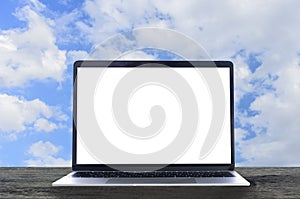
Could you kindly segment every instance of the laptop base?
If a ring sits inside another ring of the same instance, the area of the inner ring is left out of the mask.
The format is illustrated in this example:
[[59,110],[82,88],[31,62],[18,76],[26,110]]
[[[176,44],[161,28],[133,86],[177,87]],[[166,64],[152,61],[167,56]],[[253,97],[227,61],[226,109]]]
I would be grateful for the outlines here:
[[166,177],[162,178],[91,178],[93,177],[87,178],[81,178],[73,177],[74,172],[71,173],[52,183],[52,186],[250,186],[250,183],[242,177],[235,171],[230,171],[235,177],[206,177],[196,178],[192,177],[188,178],[184,177],[185,178],[176,177],[178,178],[168,178]]

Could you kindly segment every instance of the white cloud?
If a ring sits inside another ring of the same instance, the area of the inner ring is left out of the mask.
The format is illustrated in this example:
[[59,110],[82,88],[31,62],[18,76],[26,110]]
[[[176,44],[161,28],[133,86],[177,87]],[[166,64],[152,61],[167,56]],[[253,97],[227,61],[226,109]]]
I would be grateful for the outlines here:
[[[74,44],[80,46],[85,46],[87,41],[85,41],[80,37],[81,33],[78,29],[77,25],[76,25],[75,21],[80,21],[82,14],[79,9],[75,9],[70,12],[65,12],[62,14],[57,15],[55,19],[54,18],[56,28],[53,29],[54,32],[56,37],[56,42],[60,44],[61,45],[65,45]],[[69,1],[71,0],[67,0],[65,1]]]
[[38,1],[40,0],[27,0],[30,5],[35,9],[38,11],[41,11],[45,9],[47,7],[45,5],[40,2]]
[[71,50],[67,52],[67,64],[70,65],[68,64],[72,65],[75,61],[80,60],[84,60],[88,58],[88,53],[86,51],[80,50]]
[[52,113],[50,108],[45,104],[39,100],[38,99],[30,101],[26,101],[25,99],[21,99],[15,96],[10,96],[6,94],[1,94],[0,97],[0,102],[1,118],[0,123],[1,123],[0,127],[2,131],[21,131],[25,129],[25,124],[34,122],[36,118],[40,117],[40,115],[42,115],[48,118],[51,117]]
[[87,33],[89,40],[93,43],[100,43],[104,40],[116,33],[120,31],[125,31],[130,30],[135,27],[170,27],[168,16],[161,15],[156,8],[152,1],[147,1],[110,1],[96,0],[94,1],[90,0],[86,0],[83,8],[86,13],[93,19],[92,26],[81,22],[76,23],[81,30]]
[[25,6],[21,9],[17,9],[15,16],[20,20],[25,21],[27,25],[25,28],[19,28],[7,30],[0,30],[0,83],[1,87],[22,86],[31,80],[40,80],[48,78],[52,78],[59,82],[63,81],[63,75],[67,65],[65,64],[66,58],[65,51],[59,49],[56,45],[56,39],[52,30],[55,25],[55,22],[45,17],[40,13],[45,7],[43,4],[36,0],[32,0],[30,4]]
[[61,149],[61,147],[58,147],[48,141],[44,142],[42,141],[38,141],[30,146],[28,153],[34,157],[31,159],[26,160],[25,163],[29,166],[59,166],[57,167],[64,166],[70,166],[72,161],[61,158],[54,157]]
[[[296,1],[277,1],[271,4],[269,1],[255,1],[241,2],[232,0],[219,2],[220,1],[200,1],[196,0],[188,2],[181,0],[175,2],[153,1],[145,1],[137,2],[129,0],[125,1],[86,0],[84,10],[93,20],[88,24],[82,25],[82,30],[87,32],[88,38],[94,43],[100,43],[114,34],[121,31],[128,31],[134,28],[147,27],[158,27],[173,28],[195,39],[206,48],[212,57],[221,58],[228,58],[233,55],[242,48],[247,48],[248,51],[260,52],[265,51],[271,55],[285,57],[285,60],[292,56],[289,52],[297,52],[298,46],[295,42],[298,34],[300,30],[297,28],[300,15],[297,11],[297,6],[294,6]],[[173,41],[173,47],[177,44],[182,48],[187,48],[187,46],[183,46],[177,41]],[[166,25],[155,24],[155,21],[165,21]],[[161,42],[168,38],[156,38]],[[273,66],[273,68],[280,66]]]
[[43,118],[40,118],[36,120],[34,124],[34,128],[38,131],[42,131],[49,132],[54,130],[58,128],[56,124],[52,122],[50,122],[47,120]]
[[37,131],[50,131],[54,130],[58,127],[53,123],[48,120],[50,119],[54,119],[58,121],[65,121],[68,117],[60,111],[57,107],[53,107],[49,106],[39,99],[29,100],[15,96],[11,96],[6,94],[0,94],[0,113],[1,111],[0,120],[0,131],[3,135],[7,135],[10,137],[15,139],[18,133],[27,129],[31,128],[30,126],[34,124],[33,128]]
[[248,160],[243,164],[270,166],[271,165],[276,166],[280,165],[291,166],[295,166],[299,165],[299,156],[300,146],[298,142],[300,139],[299,127],[300,121],[300,116],[299,112],[300,108],[300,84],[300,67],[294,65],[288,67],[279,73],[279,79],[272,85],[276,87],[276,91],[267,93],[257,98],[251,105],[251,110],[258,110],[262,113],[251,118],[247,118],[249,123],[254,124],[254,128],[264,127],[268,128],[266,132],[261,132],[261,134],[257,128],[257,136],[250,140],[241,141],[241,147],[240,151],[243,157]]
[[[151,26],[173,28],[191,37],[201,44],[207,50],[211,57],[218,59],[232,59],[235,64],[235,101],[237,105],[242,97],[249,92],[257,93],[258,97],[253,102],[250,109],[258,111],[259,115],[252,117],[240,113],[236,114],[243,125],[250,124],[257,137],[249,140],[244,140],[250,132],[240,128],[236,129],[239,145],[238,149],[242,157],[246,160],[245,164],[258,166],[269,165],[300,165],[299,147],[296,143],[300,135],[299,131],[300,115],[299,111],[300,77],[299,58],[300,46],[298,40],[300,33],[300,15],[298,11],[299,1],[294,0],[284,1],[237,1],[233,0],[225,1],[189,1],[179,0],[175,2],[155,1],[144,1],[134,2],[130,0],[124,1],[117,1],[87,0],[84,7],[85,12],[94,20],[87,24],[81,22],[77,24],[88,36],[90,42],[98,44],[117,32],[130,30],[134,28],[147,27]],[[249,69],[247,61],[249,53],[261,53],[260,60],[262,64],[253,74]],[[116,43],[116,48],[109,48],[109,52],[103,51],[101,55],[117,54],[120,46]],[[182,48],[188,48],[174,40],[173,46],[177,45]],[[246,55],[236,55],[242,48]],[[138,39],[147,40],[147,34]],[[163,38],[157,38],[158,41],[168,41]],[[266,133],[260,130],[266,128]],[[264,81],[263,85],[257,82]],[[272,89],[267,89],[266,85]]]
[[155,55],[150,55],[140,50],[135,50],[137,51],[132,51],[129,53],[125,54],[118,58],[121,60],[154,60],[156,59]]

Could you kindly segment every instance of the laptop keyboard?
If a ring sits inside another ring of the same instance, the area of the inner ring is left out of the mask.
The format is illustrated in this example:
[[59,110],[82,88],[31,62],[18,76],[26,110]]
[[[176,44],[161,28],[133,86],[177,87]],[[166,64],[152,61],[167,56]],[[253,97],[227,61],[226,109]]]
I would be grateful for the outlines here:
[[75,177],[85,177],[106,178],[142,178],[163,177],[234,177],[230,172],[226,171],[167,171],[139,172],[131,172],[111,171],[92,171],[94,172],[87,171],[89,172],[86,171],[82,172],[77,172],[72,176]]

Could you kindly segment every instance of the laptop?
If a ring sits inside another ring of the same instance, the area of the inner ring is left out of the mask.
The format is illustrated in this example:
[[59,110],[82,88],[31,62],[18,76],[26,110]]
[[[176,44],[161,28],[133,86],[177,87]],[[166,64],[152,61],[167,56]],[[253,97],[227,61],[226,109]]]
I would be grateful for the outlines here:
[[73,95],[73,129],[72,152],[72,172],[52,183],[52,186],[247,186],[251,184],[235,171],[234,134],[234,121],[233,64],[229,61],[78,61],[74,62],[73,81],[74,86]]

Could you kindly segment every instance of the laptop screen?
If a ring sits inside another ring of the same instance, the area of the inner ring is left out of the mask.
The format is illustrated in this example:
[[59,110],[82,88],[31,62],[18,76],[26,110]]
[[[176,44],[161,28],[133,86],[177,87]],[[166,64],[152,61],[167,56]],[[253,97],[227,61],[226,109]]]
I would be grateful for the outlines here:
[[74,123],[75,143],[75,165],[121,164],[231,164],[232,160],[231,117],[232,111],[230,105],[232,84],[230,67],[213,67],[209,66],[193,67],[178,66],[174,67],[169,64],[165,67],[163,61],[159,63],[145,63],[138,65],[122,67],[105,67],[101,64],[90,66],[86,64],[81,67],[75,67],[75,72],[74,113],[75,118]]

